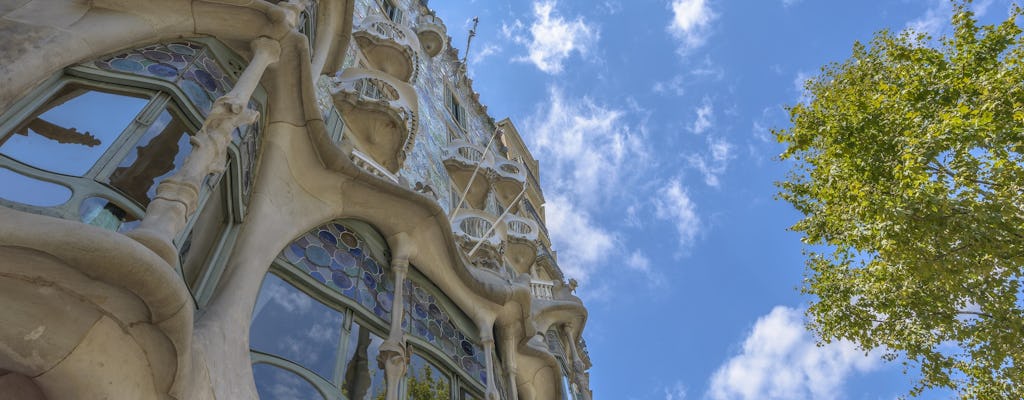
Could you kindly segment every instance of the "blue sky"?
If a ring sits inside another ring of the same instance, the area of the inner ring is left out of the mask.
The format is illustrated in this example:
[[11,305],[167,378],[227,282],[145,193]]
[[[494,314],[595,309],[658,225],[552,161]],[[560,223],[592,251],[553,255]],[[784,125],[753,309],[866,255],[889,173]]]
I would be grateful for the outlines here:
[[[445,21],[455,46],[464,51],[471,18],[477,15],[481,21],[468,58],[475,88],[495,118],[511,117],[541,164],[548,222],[563,271],[582,282],[578,292],[591,310],[585,335],[594,364],[590,381],[597,399],[890,399],[907,392],[912,382],[899,363],[889,364],[844,342],[818,347],[802,326],[803,310],[810,299],[798,292],[804,272],[799,235],[785,230],[800,217],[789,205],[775,200],[773,182],[783,179],[789,166],[774,159],[782,150],[768,130],[788,126],[784,105],[801,101],[801,82],[827,63],[847,58],[855,40],[867,41],[876,30],[911,28],[939,35],[947,31],[951,4],[936,0],[865,1],[779,0],[741,1],[701,0],[560,0],[431,0],[431,5]],[[984,0],[972,5],[986,23],[1006,17],[1006,1]],[[921,398],[950,398],[950,392],[928,392]]]

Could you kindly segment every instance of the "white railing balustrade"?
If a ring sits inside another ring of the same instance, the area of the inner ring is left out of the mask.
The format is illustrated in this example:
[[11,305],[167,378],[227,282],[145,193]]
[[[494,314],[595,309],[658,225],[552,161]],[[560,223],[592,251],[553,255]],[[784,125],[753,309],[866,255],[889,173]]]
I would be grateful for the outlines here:
[[553,294],[554,282],[537,280],[531,280],[530,286],[533,297],[540,299],[549,300],[553,300]]
[[466,234],[477,240],[481,240],[486,238],[485,236],[494,224],[485,218],[473,216],[469,216],[462,220],[459,225],[460,229]]

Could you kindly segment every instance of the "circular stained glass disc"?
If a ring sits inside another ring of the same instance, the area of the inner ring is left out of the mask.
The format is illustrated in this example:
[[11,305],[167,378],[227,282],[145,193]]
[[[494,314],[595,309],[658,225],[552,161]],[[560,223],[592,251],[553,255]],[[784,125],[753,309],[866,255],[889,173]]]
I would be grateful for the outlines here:
[[134,73],[138,73],[143,71],[143,65],[137,61],[126,59],[116,59],[110,61],[110,66],[115,69],[126,72]]
[[461,366],[462,366],[466,371],[473,372],[473,361],[471,357],[462,357],[460,361]]
[[423,303],[428,303],[428,296],[426,292],[420,287],[415,287],[413,291],[413,293],[417,300]]
[[362,249],[358,248],[353,248],[349,250],[350,254],[358,258],[360,258],[363,256],[363,252]]
[[350,267],[351,268],[357,267],[357,260],[346,252],[342,251],[336,251],[334,255],[334,259],[341,267],[347,271]]
[[206,69],[211,75],[214,79],[218,79],[218,80],[223,78],[223,74],[218,65],[210,58],[206,58],[203,62],[203,64]]
[[440,321],[446,320],[443,314],[438,306],[434,304],[429,304],[428,309],[428,313],[433,320]]
[[412,315],[415,319],[420,320],[421,320],[427,317],[427,313],[423,306],[419,304],[415,304],[412,308]]
[[195,52],[195,50],[186,45],[175,43],[167,45],[168,49],[176,53],[180,54],[189,55],[193,55]]
[[347,289],[351,288],[354,284],[354,282],[351,278],[344,274],[336,272],[332,273],[332,282],[340,289]]
[[337,246],[337,238],[331,232],[325,231],[321,231],[317,234],[321,241],[332,246]]
[[284,253],[285,257],[289,262],[294,263],[298,263],[304,253],[303,248],[296,244],[292,243],[285,249]]
[[360,304],[361,304],[367,308],[372,310],[376,303],[375,296],[366,289],[360,286],[358,293],[359,293],[359,300]]
[[454,336],[455,332],[455,329],[453,325],[450,321],[445,321],[442,325],[442,330],[444,337],[450,337]]
[[145,69],[151,74],[157,77],[168,79],[177,77],[178,71],[176,68],[170,65],[161,63],[157,63],[149,65]]
[[164,63],[168,62],[172,60],[172,56],[166,52],[155,50],[150,50],[148,51],[143,51],[142,55],[151,60],[159,62]]
[[191,101],[201,110],[205,113],[208,113],[212,106],[212,101],[207,96],[205,91],[196,83],[190,80],[180,80],[179,85],[185,92]]
[[370,289],[376,289],[377,287],[377,283],[376,278],[372,275],[368,273],[364,272],[362,275],[362,279],[365,286]]
[[322,283],[326,283],[326,279],[325,278],[320,272],[315,271],[310,273],[310,276]]
[[350,248],[357,247],[358,241],[352,233],[348,232],[343,232],[340,236],[340,241]]
[[330,266],[331,256],[324,248],[317,246],[310,246],[305,249],[305,255],[308,260],[317,266],[326,267]]
[[373,260],[368,258],[364,263],[364,269],[374,275],[379,275],[382,271],[380,267],[377,262]]
[[377,294],[377,300],[381,307],[389,311],[392,307],[393,299],[393,294],[386,292],[382,292]]
[[428,331],[426,327],[423,323],[424,322],[420,321],[416,320],[417,321],[413,321],[413,326],[417,335],[424,337],[428,336]]
[[464,353],[470,356],[474,355],[475,354],[475,350],[473,344],[466,340],[461,341],[461,347]]
[[204,89],[210,92],[215,92],[218,88],[218,83],[216,79],[208,72],[204,70],[198,69],[194,71],[194,75],[197,81],[202,85]]

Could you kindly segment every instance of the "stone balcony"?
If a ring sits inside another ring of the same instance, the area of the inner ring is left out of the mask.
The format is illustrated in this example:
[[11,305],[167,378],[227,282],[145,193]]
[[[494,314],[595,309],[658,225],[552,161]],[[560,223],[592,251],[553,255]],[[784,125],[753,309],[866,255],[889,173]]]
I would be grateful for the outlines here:
[[404,82],[413,82],[418,72],[417,50],[420,46],[417,36],[402,24],[396,23],[381,15],[368,16],[359,27],[354,31],[353,36],[369,62],[377,69],[386,73]]
[[511,202],[523,189],[526,181],[526,175],[524,165],[518,162],[509,160],[499,157],[495,157],[491,168],[494,172],[490,176],[493,187],[498,196],[507,202]]
[[537,224],[533,221],[510,213],[505,216],[503,222],[505,224],[506,240],[506,246],[505,257],[518,273],[528,273],[532,265],[535,261],[538,248],[538,235],[539,229]]
[[415,91],[411,86],[379,71],[357,68],[349,68],[344,71],[331,88],[331,93],[336,107],[340,110],[349,133],[344,137],[352,142],[354,148],[364,154],[391,173],[397,173],[404,163],[407,155],[412,149],[415,139],[417,127],[417,103]]
[[459,209],[452,220],[452,227],[454,235],[461,248],[466,252],[470,261],[476,266],[492,270],[501,273],[501,256],[504,251],[505,228],[497,221],[497,217],[485,211],[470,209]]
[[[465,191],[469,184],[466,201],[475,208],[483,208],[483,203],[487,195],[488,189],[493,189],[506,206],[510,203],[522,189],[526,178],[525,169],[522,164],[515,162],[485,151],[484,147],[476,145],[464,140],[456,140],[451,142],[445,151],[443,162],[450,176],[460,190]],[[476,177],[472,177],[476,170]]]
[[[466,193],[466,202],[475,208],[484,208],[483,204],[488,192],[489,184],[486,177],[489,163],[482,147],[461,139],[450,142],[443,155],[443,162],[448,173],[460,191],[467,191],[467,185],[471,185]],[[476,169],[476,177],[473,176]]]
[[417,19],[417,34],[421,45],[424,51],[428,56],[433,57],[443,51],[446,43],[446,28],[442,21],[436,15],[424,14]]

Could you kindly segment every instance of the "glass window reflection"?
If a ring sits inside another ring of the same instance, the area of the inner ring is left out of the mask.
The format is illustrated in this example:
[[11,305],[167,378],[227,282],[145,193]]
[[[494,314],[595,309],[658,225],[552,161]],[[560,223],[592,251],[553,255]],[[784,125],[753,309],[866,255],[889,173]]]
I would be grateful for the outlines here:
[[191,132],[184,121],[170,110],[164,110],[148,128],[110,176],[108,182],[145,207],[155,195],[156,188],[159,182],[177,171],[191,151],[189,140]]
[[451,398],[451,383],[450,378],[434,365],[417,354],[413,354],[411,358],[408,373],[408,400],[447,400]]
[[351,331],[348,335],[347,351],[342,363],[345,370],[342,376],[342,383],[341,392],[349,400],[374,400],[378,398],[382,398],[386,391],[384,372],[377,365],[376,359],[379,352],[379,346],[383,343],[383,339],[357,323],[353,323]]
[[136,116],[148,104],[149,99],[91,89],[72,84],[64,87],[36,112],[4,138],[0,138],[0,153],[35,167],[57,173],[79,176],[84,175],[101,157]]
[[294,373],[271,365],[259,363],[252,366],[258,395],[261,400],[315,400],[324,398],[311,383]]
[[0,168],[0,198],[25,204],[44,207],[58,206],[68,201],[72,195],[72,191],[67,187],[54,183],[35,179],[15,172],[5,168]]
[[250,333],[250,344],[253,349],[276,355],[294,362],[310,370],[327,379],[332,378],[338,351],[338,347],[343,315],[310,297],[274,275],[267,275],[255,306]]

